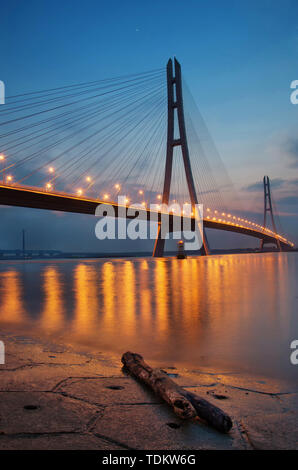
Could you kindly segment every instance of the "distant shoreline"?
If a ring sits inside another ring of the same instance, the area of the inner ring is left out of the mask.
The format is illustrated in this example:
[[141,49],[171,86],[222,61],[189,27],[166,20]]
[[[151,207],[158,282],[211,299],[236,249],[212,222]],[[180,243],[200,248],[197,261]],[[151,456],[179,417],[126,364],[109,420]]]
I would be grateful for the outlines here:
[[[83,259],[106,258],[137,258],[152,257],[152,252],[142,252],[100,253],[88,252],[90,253],[78,252],[62,252],[55,250],[29,250],[24,253],[20,250],[12,251],[14,250],[2,250],[0,253],[0,261],[13,260],[25,260],[70,259]],[[226,254],[262,253],[277,252],[275,248],[264,250],[261,253],[258,249],[250,248],[243,249],[217,249],[211,251],[211,255]],[[170,251],[165,253],[165,257],[175,257],[177,253],[176,251]],[[189,256],[198,256],[198,251],[190,251],[186,253]],[[290,251],[297,252],[296,248]]]

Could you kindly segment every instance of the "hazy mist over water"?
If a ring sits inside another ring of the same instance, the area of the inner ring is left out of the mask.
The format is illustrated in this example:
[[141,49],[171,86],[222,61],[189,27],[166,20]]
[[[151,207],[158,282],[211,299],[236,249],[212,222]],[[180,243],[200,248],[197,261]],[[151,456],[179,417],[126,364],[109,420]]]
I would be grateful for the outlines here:
[[81,260],[21,261],[0,262],[0,329],[18,334],[29,334],[44,339],[70,343],[79,349],[116,354],[120,357],[123,352],[130,350],[143,354],[146,360],[156,360],[169,365],[184,364],[193,368],[208,367],[217,371],[248,372],[298,383],[298,367],[290,363],[290,342],[298,338],[298,253],[268,253],[262,254],[220,255],[180,260],[174,258],[154,259],[150,258]]

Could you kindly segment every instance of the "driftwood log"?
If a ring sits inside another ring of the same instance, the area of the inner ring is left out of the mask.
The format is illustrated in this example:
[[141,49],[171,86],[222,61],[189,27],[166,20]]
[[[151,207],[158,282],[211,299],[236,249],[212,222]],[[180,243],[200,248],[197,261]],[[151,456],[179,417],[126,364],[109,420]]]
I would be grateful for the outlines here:
[[190,419],[197,416],[205,421],[219,431],[226,433],[230,430],[233,424],[231,418],[223,411],[206,400],[191,392],[184,389],[174,382],[166,373],[159,369],[154,369],[144,362],[143,357],[137,353],[127,352],[123,354],[121,361],[130,373],[150,387],[155,393],[169,404],[173,408],[175,413],[182,419]]

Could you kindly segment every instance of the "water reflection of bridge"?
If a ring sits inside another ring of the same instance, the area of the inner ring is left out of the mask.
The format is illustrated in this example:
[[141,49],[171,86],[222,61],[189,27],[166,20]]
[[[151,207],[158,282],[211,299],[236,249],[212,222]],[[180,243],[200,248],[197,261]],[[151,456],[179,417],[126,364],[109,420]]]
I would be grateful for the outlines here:
[[[291,301],[295,288],[290,275],[297,272],[294,255],[269,254],[258,254],[189,258],[184,262],[174,259],[157,259],[115,260],[37,263],[16,263],[0,268],[0,325],[15,325],[20,332],[30,331],[31,335],[45,338],[50,337],[99,352],[111,351],[118,354],[129,347],[142,351],[147,357],[173,361],[189,361],[202,365],[208,359],[210,366],[216,364],[217,368],[226,363],[234,365],[238,361],[253,367],[266,364],[269,368],[281,363],[283,356],[278,348],[282,344],[271,339],[280,338],[280,331],[286,331],[283,340],[287,341],[288,326],[293,316],[293,305]],[[261,355],[264,341],[270,351],[265,357]],[[184,287],[191,284],[198,288],[188,289]],[[285,367],[290,366],[285,356]],[[261,357],[265,363],[256,360]],[[30,294],[34,288],[34,297]],[[251,348],[252,341],[256,347]]]

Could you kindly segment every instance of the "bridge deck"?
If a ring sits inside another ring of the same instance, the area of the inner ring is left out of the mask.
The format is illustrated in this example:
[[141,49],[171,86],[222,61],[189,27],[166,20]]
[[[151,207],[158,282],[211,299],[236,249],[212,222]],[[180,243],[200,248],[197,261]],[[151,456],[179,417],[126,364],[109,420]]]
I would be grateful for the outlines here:
[[[116,203],[107,202],[89,198],[75,196],[65,193],[52,193],[34,188],[2,185],[0,187],[0,205],[15,206],[67,212],[95,215],[95,210],[99,204],[104,204],[108,206],[112,206],[115,212],[115,217],[127,217],[129,220],[135,218],[135,214],[131,215],[128,207],[120,206]],[[216,229],[239,233],[262,239],[267,242],[276,243],[276,238],[273,234],[266,233],[257,229],[238,225],[231,222],[216,221],[209,219],[203,218],[204,228]],[[147,209],[143,209],[139,211],[142,219],[160,221],[164,214]],[[173,231],[173,227],[177,227],[174,220],[178,217],[173,214],[169,214],[169,232]],[[280,240],[282,247],[287,249],[291,248],[291,243]],[[195,230],[195,219],[191,217],[191,229]],[[188,217],[182,216],[181,223]]]

